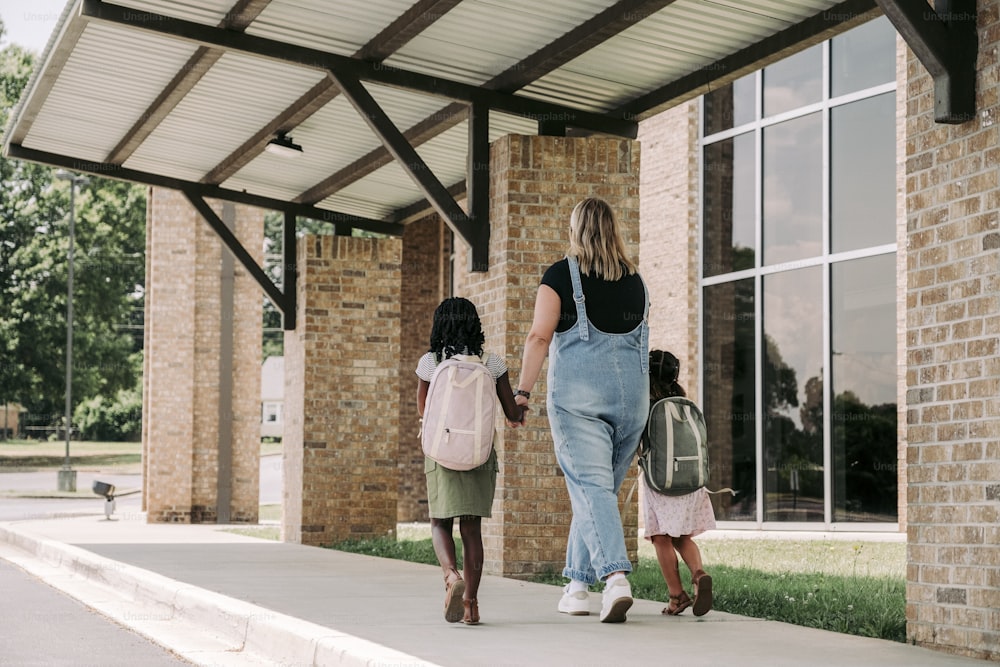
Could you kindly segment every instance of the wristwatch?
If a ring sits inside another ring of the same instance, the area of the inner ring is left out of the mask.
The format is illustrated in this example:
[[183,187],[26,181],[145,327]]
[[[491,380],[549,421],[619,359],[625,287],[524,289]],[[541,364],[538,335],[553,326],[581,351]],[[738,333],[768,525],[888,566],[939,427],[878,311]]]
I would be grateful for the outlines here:
[[514,393],[515,396],[522,396],[530,400],[531,395],[530,392],[521,389],[517,389]]

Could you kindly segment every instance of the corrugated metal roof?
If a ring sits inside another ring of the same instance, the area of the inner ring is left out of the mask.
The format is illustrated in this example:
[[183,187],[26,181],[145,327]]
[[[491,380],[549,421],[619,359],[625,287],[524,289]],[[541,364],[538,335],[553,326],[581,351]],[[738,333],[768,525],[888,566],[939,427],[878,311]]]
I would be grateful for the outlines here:
[[[706,81],[728,76],[717,63],[781,31],[794,29],[820,14],[827,31],[838,22],[856,20],[859,14],[840,16],[836,0],[688,0],[620,3],[613,0],[363,0],[252,0],[118,0],[137,25],[93,14],[107,3],[73,0],[8,128],[4,148],[43,161],[78,160],[115,174],[105,163],[117,152],[130,176],[174,179],[386,221],[427,197],[406,170],[385,158],[383,144],[318,62],[296,62],[296,47],[352,58],[365,53],[376,62],[373,72],[395,80],[363,85],[399,131],[424,128],[414,148],[444,187],[460,186],[466,175],[469,128],[463,111],[450,98],[419,90],[429,76],[470,86],[503,87],[508,100],[539,100],[552,105],[550,117],[572,117],[579,110],[605,114],[619,122],[632,118],[617,110],[700,71]],[[162,35],[173,23],[156,18],[160,14],[214,28],[229,20],[230,29],[207,32],[216,57],[192,66],[207,71],[174,91],[175,104],[157,108],[154,103],[189,66],[200,44],[189,39],[193,28]],[[539,131],[535,120],[492,110],[488,138]],[[261,150],[277,129],[287,130],[304,151],[297,159],[283,158]],[[874,2],[850,0],[849,5],[876,14]],[[246,53],[260,47],[259,37],[270,40],[267,53]],[[805,43],[816,30],[815,25],[800,36]],[[211,174],[219,175],[216,183],[204,181]]]

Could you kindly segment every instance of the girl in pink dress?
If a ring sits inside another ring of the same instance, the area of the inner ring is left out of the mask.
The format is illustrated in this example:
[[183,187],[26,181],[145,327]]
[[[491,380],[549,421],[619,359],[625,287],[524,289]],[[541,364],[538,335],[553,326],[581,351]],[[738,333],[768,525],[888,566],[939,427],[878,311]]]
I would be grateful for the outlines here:
[[[693,605],[694,616],[702,616],[712,608],[712,579],[703,569],[700,550],[692,538],[716,527],[715,518],[708,491],[704,487],[683,496],[668,496],[650,489],[640,474],[644,504],[645,538],[652,542],[669,594],[670,604],[661,611],[665,615],[677,615]],[[650,406],[659,399],[671,396],[687,396],[679,381],[679,360],[670,352],[653,349],[650,353]],[[692,573],[694,599],[685,591],[679,575],[677,552]]]

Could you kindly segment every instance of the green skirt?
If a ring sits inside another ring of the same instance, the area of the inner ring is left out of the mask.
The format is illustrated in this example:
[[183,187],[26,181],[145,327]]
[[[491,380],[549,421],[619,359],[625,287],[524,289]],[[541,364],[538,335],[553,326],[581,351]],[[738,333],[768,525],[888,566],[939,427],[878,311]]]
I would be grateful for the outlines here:
[[425,457],[425,474],[430,518],[444,519],[465,516],[490,517],[493,499],[495,493],[498,464],[495,447],[486,463],[470,471],[455,471],[443,467],[428,457]]

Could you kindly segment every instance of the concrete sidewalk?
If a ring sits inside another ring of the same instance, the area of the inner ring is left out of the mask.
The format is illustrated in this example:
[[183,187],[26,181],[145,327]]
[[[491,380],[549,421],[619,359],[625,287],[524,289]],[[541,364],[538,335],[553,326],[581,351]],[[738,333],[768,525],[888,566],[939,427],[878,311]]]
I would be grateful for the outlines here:
[[439,567],[257,539],[229,533],[221,526],[146,524],[142,515],[111,521],[95,516],[0,523],[0,556],[199,665],[324,665],[558,666],[679,664],[685,667],[847,665],[890,667],[982,667],[987,663],[906,645],[714,612],[700,618],[661,616],[662,603],[637,599],[624,624],[599,623],[600,595],[591,595],[592,615],[574,618],[556,612],[560,588],[485,576],[479,594],[482,625],[446,624],[442,614],[443,588]]

